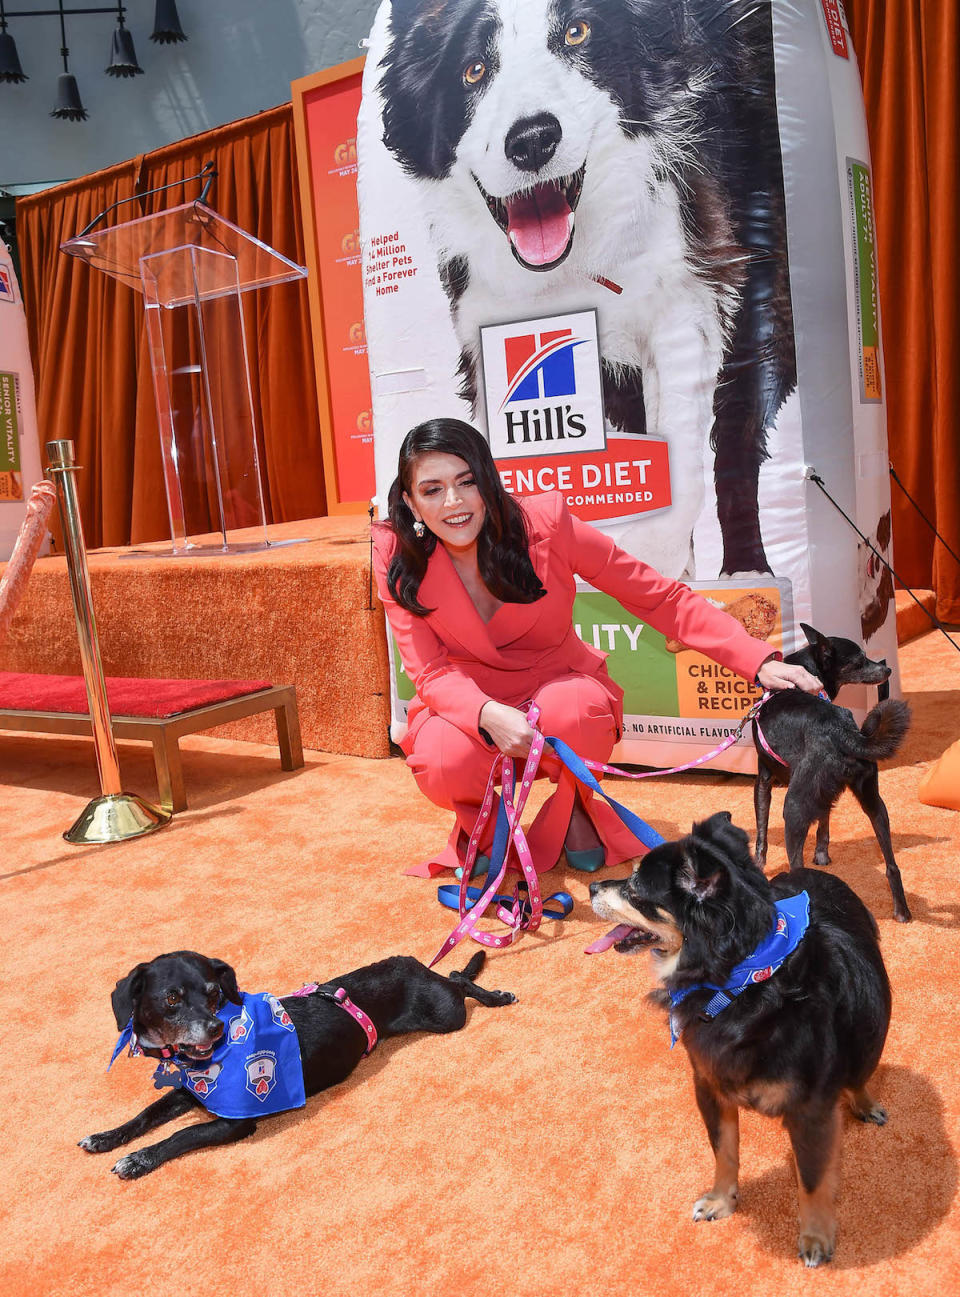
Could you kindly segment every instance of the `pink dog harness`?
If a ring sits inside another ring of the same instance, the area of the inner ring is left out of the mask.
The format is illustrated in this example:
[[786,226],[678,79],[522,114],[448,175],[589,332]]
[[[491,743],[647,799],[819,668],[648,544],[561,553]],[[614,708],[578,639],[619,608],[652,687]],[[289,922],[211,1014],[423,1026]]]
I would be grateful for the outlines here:
[[[784,768],[789,769],[789,763],[773,750],[763,733],[759,721],[759,714],[753,716],[754,728],[757,739],[766,754]],[[820,700],[831,701],[827,693],[821,689],[817,696]],[[771,694],[766,692],[757,707],[758,712],[765,702],[770,698]]]
[[347,1012],[365,1032],[368,1044],[363,1056],[369,1055],[377,1044],[378,1034],[374,1024],[368,1015],[351,1001],[342,987],[332,990],[314,983],[303,986],[297,991],[291,993],[289,998],[304,997],[315,994],[332,1002]]

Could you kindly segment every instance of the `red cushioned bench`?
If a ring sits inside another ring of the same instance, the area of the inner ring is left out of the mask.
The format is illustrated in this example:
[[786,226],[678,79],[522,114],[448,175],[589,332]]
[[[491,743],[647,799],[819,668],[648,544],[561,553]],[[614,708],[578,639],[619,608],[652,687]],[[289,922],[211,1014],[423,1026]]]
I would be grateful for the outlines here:
[[[304,766],[295,686],[273,686],[266,680],[189,680],[106,677],[106,689],[115,738],[146,739],[152,742],[160,804],[175,812],[186,810],[187,804],[178,742],[180,737],[271,709],[275,712],[282,770],[292,771]],[[0,672],[0,730],[90,735],[92,727],[83,677]]]

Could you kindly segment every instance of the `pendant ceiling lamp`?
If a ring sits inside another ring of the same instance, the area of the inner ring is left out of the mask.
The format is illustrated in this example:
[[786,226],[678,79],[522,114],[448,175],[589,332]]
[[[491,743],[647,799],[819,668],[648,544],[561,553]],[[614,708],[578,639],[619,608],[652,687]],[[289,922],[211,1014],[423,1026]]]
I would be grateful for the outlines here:
[[0,83],[21,83],[28,79],[23,72],[14,38],[6,30],[7,26],[3,0],[0,0]]
[[150,37],[151,41],[162,44],[167,44],[185,42],[187,38],[183,31],[180,21],[175,0],[156,0],[154,29]]
[[124,25],[124,6],[118,2],[118,24],[113,33],[112,37],[110,63],[105,70],[107,76],[126,78],[144,74],[138,63],[132,35]]
[[57,100],[49,116],[62,120],[78,121],[87,119],[88,115],[82,104],[76,79],[69,71],[69,50],[66,44],[65,15],[63,0],[59,0],[59,14],[61,33],[61,48],[60,53],[63,60],[64,72],[58,77]]
[[[106,75],[119,79],[132,78],[145,73],[137,58],[132,32],[126,27],[126,16],[132,6],[119,0],[110,6],[90,7],[69,7],[59,0],[56,8],[28,10],[6,10],[6,0],[0,0],[0,84],[18,84],[27,80],[13,35],[8,30],[8,19],[20,21],[30,18],[59,17],[63,71],[58,78],[56,100],[50,116],[60,120],[80,121],[87,120],[88,114],[82,102],[76,77],[71,73],[69,65],[69,50],[66,39],[66,19],[92,15],[111,14],[116,17],[116,26],[112,34],[109,62],[105,70]],[[173,44],[185,42],[188,38],[183,30],[175,0],[155,0],[154,28],[149,38],[157,44]]]

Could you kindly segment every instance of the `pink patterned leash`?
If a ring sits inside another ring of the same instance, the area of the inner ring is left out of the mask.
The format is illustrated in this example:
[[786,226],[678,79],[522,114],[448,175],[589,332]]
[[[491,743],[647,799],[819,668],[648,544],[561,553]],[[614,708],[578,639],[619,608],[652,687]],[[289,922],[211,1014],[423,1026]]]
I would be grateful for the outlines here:
[[[458,902],[459,921],[430,963],[431,968],[467,935],[483,946],[498,948],[512,944],[524,930],[536,931],[542,921],[543,907],[538,878],[520,820],[543,752],[546,739],[537,729],[528,752],[515,801],[515,768],[513,759],[501,753],[494,759],[476,823],[469,840],[460,882]],[[499,775],[501,783],[501,813],[506,819],[506,839],[498,867],[493,863],[499,851],[493,851],[485,885],[479,898],[468,908],[468,885],[482,834],[491,813],[495,786]],[[511,909],[497,903],[496,916],[511,929],[507,934],[497,934],[476,930],[476,926],[495,897],[507,869],[511,845],[515,850],[524,881],[515,890]],[[526,712],[529,723],[534,727],[540,714],[539,706],[531,702]]]
[[747,724],[755,719],[761,709],[772,695],[772,691],[765,691],[762,695],[743,716],[734,731],[715,748],[691,761],[675,767],[641,772],[629,772],[609,764],[583,759],[583,764],[592,770],[596,770],[633,780],[637,780],[684,772],[697,768],[709,762],[726,750],[739,740]]

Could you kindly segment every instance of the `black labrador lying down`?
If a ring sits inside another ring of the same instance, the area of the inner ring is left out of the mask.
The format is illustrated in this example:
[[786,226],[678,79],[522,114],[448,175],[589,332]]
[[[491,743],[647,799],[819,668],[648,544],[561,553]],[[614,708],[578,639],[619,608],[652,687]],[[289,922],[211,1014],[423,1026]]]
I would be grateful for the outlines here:
[[121,1127],[84,1138],[79,1146],[90,1152],[108,1152],[201,1105],[215,1115],[214,1121],[187,1126],[161,1142],[126,1155],[112,1169],[122,1179],[137,1179],[183,1153],[241,1140],[255,1131],[258,1117],[304,1105],[305,1098],[344,1080],[380,1038],[422,1031],[443,1034],[460,1030],[466,1023],[465,998],[472,998],[491,1008],[515,1002],[512,993],[484,989],[473,982],[486,959],[479,951],[463,970],[442,977],[411,957],[395,956],[283,998],[239,993],[234,970],[225,962],[182,950],[140,964],[118,982],[111,999],[121,1037],[113,1058],[129,1043],[132,1051],[160,1059],[154,1084],[176,1086]]
[[882,1126],[887,1115],[865,1088],[879,1061],[889,1025],[891,995],[873,918],[848,885],[830,875],[804,869],[779,875],[769,882],[753,862],[747,836],[724,811],[695,826],[688,837],[651,849],[628,879],[591,883],[593,911],[619,925],[590,949],[649,950],[661,986],[651,997],[670,1012],[671,1032],[685,1046],[693,1069],[696,1099],[716,1158],[714,1186],[693,1205],[694,1221],[715,1220],[731,1215],[738,1203],[740,1106],[781,1118],[789,1134],[796,1162],[800,1218],[799,1255],[808,1267],[830,1260],[834,1252],[841,1138],[840,1097],[845,1096],[856,1118]]

